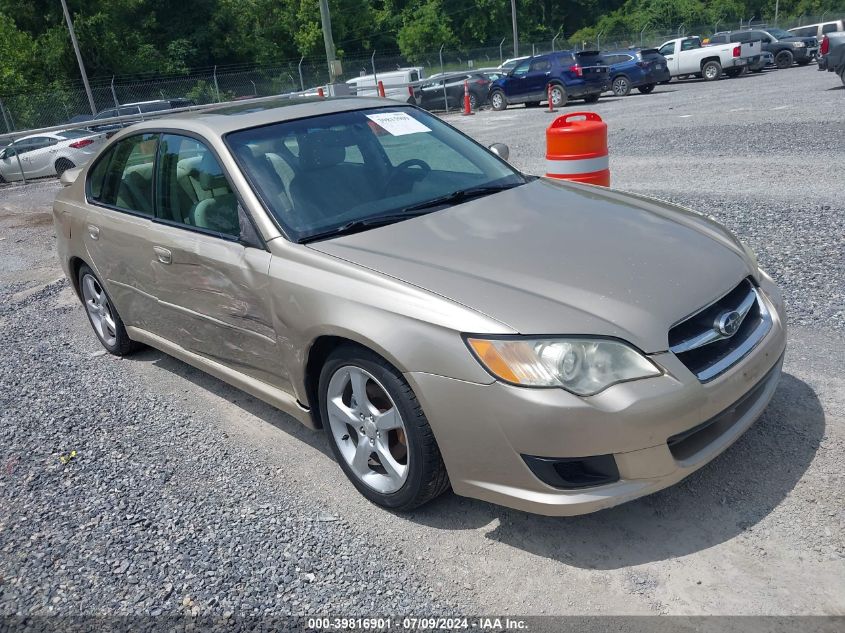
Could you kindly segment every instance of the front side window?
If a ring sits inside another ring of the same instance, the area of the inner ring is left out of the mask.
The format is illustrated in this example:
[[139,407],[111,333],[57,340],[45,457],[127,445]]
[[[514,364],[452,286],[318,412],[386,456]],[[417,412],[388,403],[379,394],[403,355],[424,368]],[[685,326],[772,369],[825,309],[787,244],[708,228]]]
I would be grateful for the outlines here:
[[525,75],[528,71],[530,63],[528,59],[516,65],[512,73],[512,74],[516,76],[521,76]]
[[225,140],[259,197],[293,240],[302,241],[358,223],[381,221],[394,217],[395,221],[425,212],[431,212],[448,204],[435,204],[439,199],[459,193],[456,200],[526,183],[524,177],[485,149],[432,116],[420,110],[398,106],[338,113],[318,117],[283,122],[228,134]]
[[170,134],[163,134],[160,142],[156,184],[157,218],[180,225],[202,229],[229,236],[239,236],[240,230],[237,199],[215,155],[205,144],[193,138]]
[[153,216],[153,171],[158,140],[158,134],[140,134],[121,139],[101,157],[90,171],[88,178],[88,196],[95,202],[147,216]]
[[666,44],[659,49],[659,53],[665,56],[674,54],[675,50],[675,42],[670,43]]

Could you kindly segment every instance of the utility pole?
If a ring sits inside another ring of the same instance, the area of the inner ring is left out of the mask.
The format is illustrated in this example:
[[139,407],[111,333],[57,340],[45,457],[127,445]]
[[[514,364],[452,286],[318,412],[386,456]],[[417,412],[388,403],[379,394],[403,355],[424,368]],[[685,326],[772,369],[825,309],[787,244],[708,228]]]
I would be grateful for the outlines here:
[[775,8],[774,21],[774,22],[777,27],[778,23],[779,4],[779,0],[776,0]]
[[341,74],[339,66],[336,59],[331,26],[331,21],[328,0],[319,0],[321,18],[323,35],[329,72],[329,83],[334,85],[337,76]]
[[93,115],[97,114],[96,108],[84,65],[67,5],[65,0],[60,0],[68,27],[69,33],[79,66],[84,87],[88,98],[91,111]]
[[519,56],[518,29],[517,24],[517,19],[516,0],[511,0],[512,16],[513,37],[514,47],[514,58]]

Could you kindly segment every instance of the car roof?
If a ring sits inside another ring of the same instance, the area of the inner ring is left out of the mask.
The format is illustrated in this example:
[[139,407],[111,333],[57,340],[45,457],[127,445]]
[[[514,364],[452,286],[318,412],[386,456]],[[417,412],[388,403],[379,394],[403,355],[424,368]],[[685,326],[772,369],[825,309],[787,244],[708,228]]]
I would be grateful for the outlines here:
[[299,98],[268,97],[240,102],[234,105],[224,105],[201,110],[169,114],[145,121],[135,123],[126,129],[135,132],[152,129],[177,128],[202,133],[208,136],[221,136],[233,131],[251,128],[281,122],[342,112],[381,107],[395,107],[403,105],[394,100],[374,97],[349,96],[324,98],[317,97]]

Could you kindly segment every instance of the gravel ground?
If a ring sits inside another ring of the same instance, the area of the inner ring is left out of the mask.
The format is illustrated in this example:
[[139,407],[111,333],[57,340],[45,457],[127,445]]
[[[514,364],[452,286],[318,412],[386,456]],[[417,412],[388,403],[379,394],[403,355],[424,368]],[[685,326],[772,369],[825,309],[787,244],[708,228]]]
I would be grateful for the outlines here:
[[[435,597],[423,578],[415,575],[395,543],[374,541],[316,500],[297,493],[288,473],[255,456],[255,451],[231,445],[226,432],[216,428],[202,411],[175,401],[171,394],[151,392],[129,364],[104,353],[90,333],[66,280],[21,280],[42,264],[55,266],[52,235],[39,226],[39,212],[10,214],[7,196],[0,211],[1,245],[4,283],[0,284],[0,563],[0,615],[89,614],[182,614],[244,617],[334,612],[352,615],[403,613],[429,614],[449,611],[452,600]],[[54,194],[54,186],[39,184],[34,197]],[[11,198],[31,189],[8,190]],[[42,250],[32,258],[31,244]]]
[[[845,92],[811,67],[710,84],[697,82],[659,87],[654,95],[604,100],[594,108],[609,122],[614,184],[688,205],[720,218],[752,245],[786,292],[792,324],[783,380],[766,414],[729,451],[682,483],[650,497],[592,515],[565,519],[537,517],[448,494],[410,516],[377,510],[356,493],[333,462],[324,439],[265,404],[152,349],[122,361],[101,353],[83,313],[57,267],[49,211],[56,183],[0,188],[0,615],[183,613],[251,615],[494,612],[516,614],[845,614],[845,375],[842,183],[818,167],[834,160],[842,164],[843,130],[830,122]],[[521,108],[448,119],[482,141],[510,143],[514,163],[530,172],[543,172],[543,131],[551,115]]]

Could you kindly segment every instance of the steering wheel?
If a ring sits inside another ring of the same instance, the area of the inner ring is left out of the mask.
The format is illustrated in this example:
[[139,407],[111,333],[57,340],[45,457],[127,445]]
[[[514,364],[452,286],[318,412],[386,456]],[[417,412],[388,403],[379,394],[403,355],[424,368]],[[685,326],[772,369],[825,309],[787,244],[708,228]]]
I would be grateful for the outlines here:
[[385,184],[383,191],[388,192],[401,176],[406,175],[411,167],[419,167],[420,171],[419,175],[415,175],[413,180],[422,180],[427,177],[431,170],[430,165],[422,160],[417,158],[406,160],[395,166],[393,173],[388,178]]

